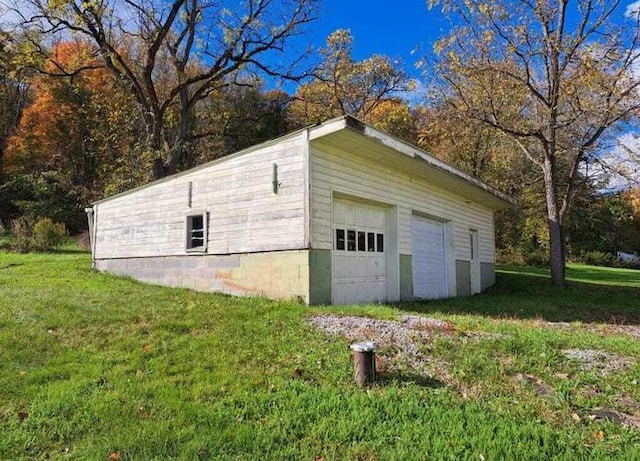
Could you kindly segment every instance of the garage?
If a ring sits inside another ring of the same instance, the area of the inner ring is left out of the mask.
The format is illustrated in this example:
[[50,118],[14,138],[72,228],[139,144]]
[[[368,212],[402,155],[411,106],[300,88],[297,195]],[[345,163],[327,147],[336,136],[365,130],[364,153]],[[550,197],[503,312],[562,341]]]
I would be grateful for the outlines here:
[[387,208],[364,202],[341,199],[334,199],[333,210],[333,283],[332,290],[333,303],[338,304],[373,302],[385,301],[387,297],[386,289],[387,243]]
[[446,242],[445,223],[413,214],[411,224],[412,256],[413,296],[417,298],[430,299],[448,297],[448,290],[446,255]]

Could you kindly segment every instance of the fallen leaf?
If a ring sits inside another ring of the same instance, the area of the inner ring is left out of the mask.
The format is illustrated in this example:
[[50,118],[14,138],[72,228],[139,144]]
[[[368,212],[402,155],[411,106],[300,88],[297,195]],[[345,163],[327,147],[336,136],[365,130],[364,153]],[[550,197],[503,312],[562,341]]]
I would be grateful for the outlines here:
[[594,435],[595,439],[599,441],[605,440],[604,439],[605,435],[603,431],[601,430],[599,430],[594,433]]
[[142,350],[145,352],[149,352],[150,348],[151,350],[151,345],[147,344],[145,344],[142,346]]
[[576,413],[572,413],[572,415],[571,415],[573,420],[577,422],[580,422],[581,420],[580,416]]
[[119,461],[121,458],[121,453],[119,452],[114,452],[110,454],[108,458],[111,461]]

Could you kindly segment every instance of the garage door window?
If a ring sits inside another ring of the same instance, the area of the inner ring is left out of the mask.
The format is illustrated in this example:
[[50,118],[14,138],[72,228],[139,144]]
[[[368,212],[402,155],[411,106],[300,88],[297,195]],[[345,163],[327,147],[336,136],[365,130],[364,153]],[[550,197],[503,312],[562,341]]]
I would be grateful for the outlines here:
[[375,252],[384,253],[384,234],[371,232],[353,230],[351,229],[335,229],[335,240],[334,249],[344,251]]
[[345,250],[345,230],[343,229],[336,229],[336,250]]

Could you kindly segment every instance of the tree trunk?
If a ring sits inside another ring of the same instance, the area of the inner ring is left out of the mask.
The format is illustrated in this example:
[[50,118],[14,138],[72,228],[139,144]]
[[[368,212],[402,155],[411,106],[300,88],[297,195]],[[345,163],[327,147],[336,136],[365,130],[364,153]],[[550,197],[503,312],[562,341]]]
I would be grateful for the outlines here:
[[557,195],[553,157],[546,155],[543,168],[544,176],[545,194],[550,244],[550,260],[551,280],[554,285],[559,286],[564,286],[566,281],[566,271],[565,267],[566,253],[564,242],[563,226],[560,217]]

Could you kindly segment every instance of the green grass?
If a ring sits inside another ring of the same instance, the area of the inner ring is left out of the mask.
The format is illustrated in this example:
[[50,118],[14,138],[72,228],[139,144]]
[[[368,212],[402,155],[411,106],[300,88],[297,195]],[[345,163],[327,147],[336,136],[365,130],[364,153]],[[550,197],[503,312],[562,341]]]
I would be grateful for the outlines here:
[[[640,289],[634,272],[571,265],[568,289],[553,289],[539,270],[501,267],[496,288],[486,295],[441,301],[384,306],[346,306],[311,308],[294,303],[238,298],[151,286],[91,271],[89,255],[70,251],[52,255],[0,255],[0,459],[107,459],[111,455],[124,459],[381,459],[640,459],[640,432],[587,418],[589,410],[602,406],[629,412],[629,402],[640,401],[638,388],[640,347],[636,338],[607,330],[605,322],[640,324]],[[305,324],[311,314],[332,313],[388,318],[417,311],[453,322],[456,331],[422,346],[427,353],[448,363],[454,385],[436,375],[419,380],[410,372],[383,377],[381,383],[366,390],[354,386],[347,339],[327,336]],[[558,352],[569,346],[599,349],[633,358],[635,364],[621,372],[603,377],[581,369]],[[514,384],[512,377],[518,373],[531,373],[553,387],[551,395],[538,396],[531,386]],[[491,338],[467,341],[469,331],[495,333]],[[572,322],[564,328],[550,328],[540,320]]]

